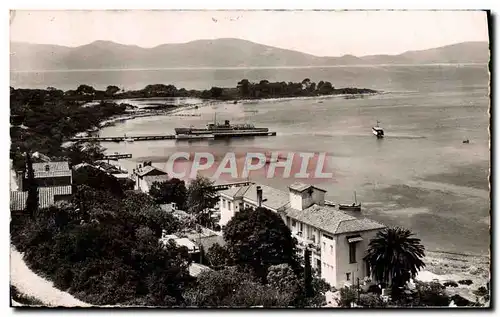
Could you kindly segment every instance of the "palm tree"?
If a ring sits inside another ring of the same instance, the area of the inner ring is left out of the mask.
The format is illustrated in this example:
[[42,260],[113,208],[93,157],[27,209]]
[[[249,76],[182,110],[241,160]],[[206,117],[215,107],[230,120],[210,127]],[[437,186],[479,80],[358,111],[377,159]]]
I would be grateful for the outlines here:
[[387,284],[392,283],[392,289],[404,286],[410,279],[415,277],[418,271],[426,265],[422,260],[424,256],[424,246],[420,243],[420,239],[411,237],[415,235],[408,229],[397,227],[393,228],[387,228],[378,232],[376,236],[370,241],[366,256],[364,258],[373,273],[376,280]]

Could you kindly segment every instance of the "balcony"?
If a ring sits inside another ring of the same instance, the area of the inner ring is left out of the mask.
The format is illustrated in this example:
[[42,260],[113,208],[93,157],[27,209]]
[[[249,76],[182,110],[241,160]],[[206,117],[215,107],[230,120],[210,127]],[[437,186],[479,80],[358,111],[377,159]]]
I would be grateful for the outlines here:
[[298,242],[298,246],[302,248],[306,248],[306,247],[318,253],[322,252],[321,251],[321,248],[319,244],[320,243],[315,242],[315,240],[314,239],[310,239],[303,237],[299,234],[294,234],[294,236],[297,240]]

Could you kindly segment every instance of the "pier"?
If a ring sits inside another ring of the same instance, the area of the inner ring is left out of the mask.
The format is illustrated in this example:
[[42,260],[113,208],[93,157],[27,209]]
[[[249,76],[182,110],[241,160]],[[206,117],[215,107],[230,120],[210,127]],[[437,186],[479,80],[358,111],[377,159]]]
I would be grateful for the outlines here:
[[114,160],[123,159],[132,158],[132,154],[128,153],[118,153],[114,154],[104,155],[103,159],[106,160]]
[[235,132],[233,131],[225,133],[223,132],[219,132],[212,134],[205,134],[177,135],[156,135],[134,136],[121,136],[99,137],[76,137],[69,139],[69,141],[76,142],[86,142],[91,141],[112,142],[135,141],[165,140],[185,140],[202,139],[227,138],[240,137],[263,136],[276,136],[276,132]]

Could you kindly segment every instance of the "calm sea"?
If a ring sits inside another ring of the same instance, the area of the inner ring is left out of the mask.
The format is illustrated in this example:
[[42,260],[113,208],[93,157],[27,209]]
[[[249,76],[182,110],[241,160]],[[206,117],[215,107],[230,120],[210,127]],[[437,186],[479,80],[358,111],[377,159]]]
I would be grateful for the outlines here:
[[[489,194],[488,180],[489,166],[489,74],[486,65],[436,65],[431,66],[390,66],[268,69],[216,69],[89,71],[31,73],[11,73],[11,86],[18,87],[44,88],[50,86],[65,89],[74,89],[80,84],[89,84],[101,89],[108,85],[117,85],[126,89],[137,89],[153,83],[173,84],[180,88],[207,89],[213,86],[231,87],[244,77],[254,82],[265,78],[271,81],[300,81],[307,77],[313,81],[328,80],[336,87],[362,87],[385,91],[381,95],[349,100],[339,97],[323,99],[269,100],[255,103],[215,104],[190,111],[202,115],[198,117],[165,117],[140,118],[103,129],[100,135],[172,134],[175,126],[203,126],[212,119],[215,111],[219,120],[227,119],[236,122],[251,122],[258,126],[268,127],[279,134],[275,137],[189,143],[161,141],[103,144],[110,151],[133,153],[133,160],[119,162],[131,170],[138,162],[147,159],[162,168],[171,153],[178,151],[209,151],[221,158],[229,150],[241,153],[254,148],[283,152],[296,151],[329,152],[328,165],[334,170],[334,178],[321,184],[327,191],[328,199],[342,203],[351,203],[356,190],[357,200],[363,204],[363,213],[388,225],[398,225],[411,228],[429,249],[465,253],[485,254],[489,252],[490,239]],[[251,179],[285,190],[292,180],[277,177],[270,179],[257,175]],[[378,141],[371,133],[371,128],[378,120],[386,132],[386,138]],[[462,144],[463,139],[470,139],[470,144]]]

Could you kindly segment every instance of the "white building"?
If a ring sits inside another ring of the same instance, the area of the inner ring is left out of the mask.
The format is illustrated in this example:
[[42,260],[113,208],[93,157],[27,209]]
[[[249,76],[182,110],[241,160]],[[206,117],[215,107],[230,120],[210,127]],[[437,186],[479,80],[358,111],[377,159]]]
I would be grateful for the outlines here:
[[169,180],[168,174],[165,172],[151,165],[151,163],[146,162],[146,163],[138,165],[136,169],[133,170],[133,179],[135,182],[135,190],[140,190],[145,193],[149,193],[150,188],[154,182],[164,182]]
[[370,240],[385,226],[377,222],[364,218],[360,212],[348,214],[333,207],[324,205],[325,191],[317,187],[300,183],[295,183],[289,187],[288,193],[263,185],[253,185],[230,189],[220,192],[221,226],[225,226],[235,213],[244,208],[257,208],[260,200],[261,206],[278,213],[297,239],[302,255],[305,248],[309,248],[311,252],[311,264],[331,286],[340,287],[346,284],[350,284],[371,274],[363,258]]

